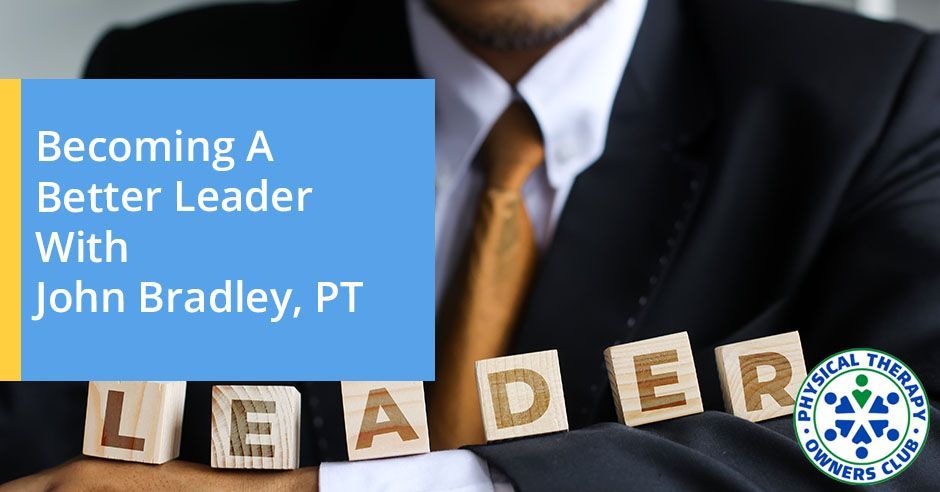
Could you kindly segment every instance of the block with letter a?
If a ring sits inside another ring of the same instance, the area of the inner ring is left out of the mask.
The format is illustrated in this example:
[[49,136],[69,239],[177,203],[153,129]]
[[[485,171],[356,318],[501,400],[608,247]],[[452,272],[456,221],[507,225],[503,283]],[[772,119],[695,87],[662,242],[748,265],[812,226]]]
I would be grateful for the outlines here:
[[430,452],[427,416],[423,383],[419,381],[341,382],[348,455],[350,461],[425,453]]
[[686,332],[672,334],[610,347],[604,352],[615,403],[621,423],[632,426],[670,419],[702,412],[703,408],[689,338]]
[[716,359],[726,409],[735,415],[755,422],[792,414],[795,402],[794,398],[806,374],[806,369],[799,334],[795,331],[787,333],[720,346],[715,349]]
[[485,435],[487,442],[569,430],[557,350],[544,351],[476,361],[476,376]]
[[155,464],[161,464],[176,458],[179,454],[186,386],[186,382],[90,382],[89,386],[83,447],[83,454],[96,457]]
[[294,469],[299,467],[300,433],[300,392],[292,386],[214,386],[212,391],[211,440],[210,463],[213,468],[270,469]]

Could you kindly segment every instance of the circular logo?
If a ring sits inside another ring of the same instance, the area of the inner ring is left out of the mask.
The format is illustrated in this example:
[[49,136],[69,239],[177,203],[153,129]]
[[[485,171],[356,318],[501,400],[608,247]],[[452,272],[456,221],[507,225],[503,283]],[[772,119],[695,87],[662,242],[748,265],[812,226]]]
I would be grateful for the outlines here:
[[807,375],[798,392],[793,417],[795,431],[804,454],[818,469],[835,480],[851,484],[870,484],[882,482],[898,475],[910,465],[921,451],[929,429],[929,410],[927,397],[918,378],[905,364],[891,355],[874,349],[853,349],[832,355],[819,364]]

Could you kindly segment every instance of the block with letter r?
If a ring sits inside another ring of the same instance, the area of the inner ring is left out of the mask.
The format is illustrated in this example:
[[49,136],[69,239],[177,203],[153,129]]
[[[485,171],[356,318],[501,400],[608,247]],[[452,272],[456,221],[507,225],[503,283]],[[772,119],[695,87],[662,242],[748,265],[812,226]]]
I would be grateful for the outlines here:
[[797,331],[720,346],[715,349],[716,359],[726,409],[735,415],[755,422],[792,414],[795,402],[794,398],[806,376],[806,369],[799,334]]

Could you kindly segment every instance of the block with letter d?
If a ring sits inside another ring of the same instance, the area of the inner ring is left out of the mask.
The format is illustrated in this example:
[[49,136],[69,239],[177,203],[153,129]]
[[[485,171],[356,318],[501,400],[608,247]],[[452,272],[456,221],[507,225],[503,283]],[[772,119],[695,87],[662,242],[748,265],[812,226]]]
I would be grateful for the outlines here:
[[342,382],[341,387],[345,421],[348,456],[350,461],[425,453],[430,452],[427,416],[423,383],[419,381]]
[[795,402],[794,398],[806,374],[806,369],[799,334],[795,331],[787,333],[720,346],[715,349],[716,359],[726,409],[735,415],[755,422],[792,414]]
[[614,399],[620,421],[626,425],[635,426],[679,417],[702,412],[703,408],[689,338],[686,332],[672,334],[610,347],[604,353]]
[[83,454],[96,457],[155,464],[161,464],[176,458],[179,454],[186,386],[186,382],[90,382],[89,386],[83,446]]
[[212,391],[211,439],[210,462],[213,468],[267,469],[294,469],[299,467],[300,433],[300,393],[293,386],[214,386]]
[[544,351],[476,361],[476,376],[486,440],[490,442],[500,440],[569,430],[557,350]]

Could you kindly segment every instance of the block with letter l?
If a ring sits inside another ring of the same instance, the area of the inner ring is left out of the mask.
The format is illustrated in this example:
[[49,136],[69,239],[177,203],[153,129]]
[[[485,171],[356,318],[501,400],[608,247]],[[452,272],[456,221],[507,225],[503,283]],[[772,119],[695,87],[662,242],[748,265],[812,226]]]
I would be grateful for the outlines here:
[[212,390],[210,465],[214,468],[271,469],[294,469],[299,467],[300,435],[300,393],[293,386],[214,386]]
[[620,422],[632,426],[670,419],[702,412],[703,408],[690,343],[687,331],[610,347],[604,353],[615,404]]
[[423,383],[419,381],[387,381],[383,382],[342,382],[341,386],[347,443],[348,455],[350,461],[425,453],[430,451],[427,416]]
[[176,458],[179,454],[186,386],[186,382],[89,382],[89,386],[83,446],[83,454],[96,457],[154,464],[161,464]]
[[569,430],[557,350],[551,350],[476,361],[476,376],[485,435],[487,442]]
[[721,386],[726,409],[735,415],[755,422],[792,414],[795,402],[794,398],[806,374],[806,369],[799,334],[795,331],[716,347],[715,352]]

